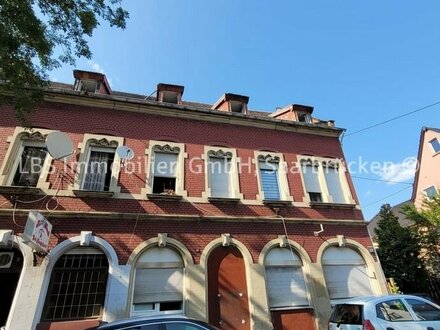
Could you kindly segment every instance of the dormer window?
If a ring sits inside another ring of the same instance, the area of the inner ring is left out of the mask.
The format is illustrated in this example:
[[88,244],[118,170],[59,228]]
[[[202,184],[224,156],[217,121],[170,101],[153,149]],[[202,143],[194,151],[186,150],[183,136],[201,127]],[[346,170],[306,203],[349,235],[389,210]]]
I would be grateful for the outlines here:
[[250,97],[230,93],[226,93],[221,96],[214,104],[211,109],[218,110],[227,112],[240,113],[247,114],[248,111],[247,106]]
[[298,112],[297,115],[298,121],[301,122],[307,123],[311,123],[311,117],[309,113],[303,112]]
[[92,94],[96,93],[101,94],[111,94],[112,92],[108,82],[105,75],[101,73],[84,71],[80,70],[74,70],[73,73],[75,80],[74,86],[74,90],[86,93]]
[[75,86],[75,90],[83,92],[91,93],[95,93],[98,89],[98,82],[95,80],[91,80],[86,79],[82,80],[79,80],[77,81]]
[[182,97],[184,90],[184,86],[175,85],[160,83],[157,86],[157,101],[162,102],[176,104],[182,105]]

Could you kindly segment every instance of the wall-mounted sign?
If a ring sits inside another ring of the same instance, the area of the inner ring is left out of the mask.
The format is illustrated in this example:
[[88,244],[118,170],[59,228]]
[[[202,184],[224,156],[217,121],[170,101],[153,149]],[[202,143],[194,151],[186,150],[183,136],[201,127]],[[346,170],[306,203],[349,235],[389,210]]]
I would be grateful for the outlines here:
[[23,240],[30,246],[34,249],[41,252],[47,252],[51,232],[52,228],[52,224],[41,214],[35,211],[30,211],[28,217],[23,235]]

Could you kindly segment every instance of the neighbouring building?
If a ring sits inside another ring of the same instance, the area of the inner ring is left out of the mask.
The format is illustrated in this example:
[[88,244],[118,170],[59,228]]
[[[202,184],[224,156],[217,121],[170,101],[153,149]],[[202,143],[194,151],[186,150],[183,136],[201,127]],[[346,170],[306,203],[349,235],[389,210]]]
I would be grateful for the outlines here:
[[417,161],[419,162],[416,170],[411,200],[417,208],[421,208],[423,204],[424,199],[431,198],[436,195],[440,186],[440,175],[438,175],[438,170],[440,167],[440,129],[435,128],[423,127],[421,131]]
[[[184,101],[184,86],[158,84],[155,97],[112,91],[103,74],[74,70],[74,85],[55,83],[46,91],[46,98],[29,118],[34,127],[31,131],[21,127],[15,118],[13,99],[7,99],[1,104],[0,139],[0,275],[1,286],[0,321],[8,329],[84,329],[101,321],[110,321],[130,316],[175,313],[206,320],[222,329],[326,329],[332,301],[359,295],[386,293],[386,283],[371,242],[350,175],[347,170],[339,138],[343,130],[335,127],[333,122],[314,119],[312,107],[294,104],[270,113],[249,110],[249,97],[227,93],[211,105]],[[66,145],[64,137],[72,142],[74,154],[62,159],[53,155]],[[45,254],[29,242],[47,239],[49,244]],[[37,237],[28,238],[29,218],[39,230]],[[50,148],[47,136],[56,137]]]

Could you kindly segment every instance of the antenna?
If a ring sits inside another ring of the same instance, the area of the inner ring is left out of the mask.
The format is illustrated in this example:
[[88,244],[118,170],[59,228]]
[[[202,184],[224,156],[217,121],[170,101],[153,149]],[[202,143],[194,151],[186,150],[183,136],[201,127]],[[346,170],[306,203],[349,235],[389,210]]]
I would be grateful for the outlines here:
[[72,142],[66,133],[60,132],[52,132],[47,135],[45,143],[49,153],[54,159],[59,160],[64,158],[64,162],[67,158],[67,157],[73,154],[74,150]]
[[134,155],[134,151],[130,148],[126,146],[123,145],[116,148],[116,154],[120,157],[122,161],[129,160],[133,159]]

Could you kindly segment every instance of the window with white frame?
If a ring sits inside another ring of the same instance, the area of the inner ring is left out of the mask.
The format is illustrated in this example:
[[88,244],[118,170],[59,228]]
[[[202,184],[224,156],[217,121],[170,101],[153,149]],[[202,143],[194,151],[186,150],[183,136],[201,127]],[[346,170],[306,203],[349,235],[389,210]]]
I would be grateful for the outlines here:
[[205,190],[202,194],[202,197],[216,199],[216,198],[223,199],[232,199],[234,200],[244,198],[240,192],[238,175],[236,150],[231,148],[224,148],[205,146],[205,153],[203,157],[205,161]]
[[321,159],[303,158],[300,160],[302,176],[303,178],[305,191],[310,202],[344,204],[354,204],[342,164],[338,160],[319,158]]
[[261,199],[265,201],[292,201],[293,199],[290,194],[285,167],[285,165],[282,154],[257,151],[255,153],[257,165],[257,176],[260,193],[257,197],[257,199]]
[[322,256],[322,264],[327,288],[331,300],[338,299],[342,299],[365,295],[373,295],[369,273],[364,260],[358,252],[348,247],[343,247],[331,246],[325,250]]
[[220,198],[232,198],[231,172],[231,163],[232,155],[230,152],[222,153],[215,152],[211,151],[213,152],[208,152],[208,168],[209,186],[211,193],[211,197]]
[[440,143],[438,139],[436,138],[433,139],[429,141],[431,148],[434,153],[436,153],[440,152]]
[[272,248],[267,254],[265,258],[266,281],[268,293],[269,303],[271,309],[282,309],[309,305],[308,294],[306,283],[304,277],[302,263],[300,257],[294,252],[288,248]]
[[104,192],[119,192],[118,181],[121,159],[116,153],[116,148],[123,145],[123,138],[108,136],[84,134],[84,140],[79,146],[81,152],[78,164],[78,179],[75,185],[75,189],[80,189],[85,191]]
[[184,265],[183,260],[178,252],[174,249],[170,247],[160,247],[156,246],[147,249],[137,260],[134,278],[134,284],[132,304],[132,315],[148,315],[160,313],[182,313],[183,307]]
[[150,140],[147,153],[149,157],[149,170],[147,176],[147,186],[143,193],[150,194],[173,195],[186,197],[187,193],[184,189],[184,173],[185,159],[187,155],[185,152],[185,145],[181,143],[177,143],[166,141],[162,141]]
[[17,127],[14,132],[13,136],[8,137],[9,147],[5,156],[3,164],[0,173],[0,185],[28,187],[43,187],[44,183],[52,158],[48,153],[44,142],[47,134],[52,131],[44,130],[36,130],[30,132],[21,127]]
[[427,198],[430,199],[436,196],[437,196],[438,192],[435,186],[431,186],[429,187],[425,189],[424,188],[424,192]]
[[177,168],[178,155],[181,150],[177,147],[171,147],[168,145],[164,146],[155,146],[153,149],[153,164],[152,187],[153,185],[152,193],[157,194],[169,194],[173,195],[176,194]]

